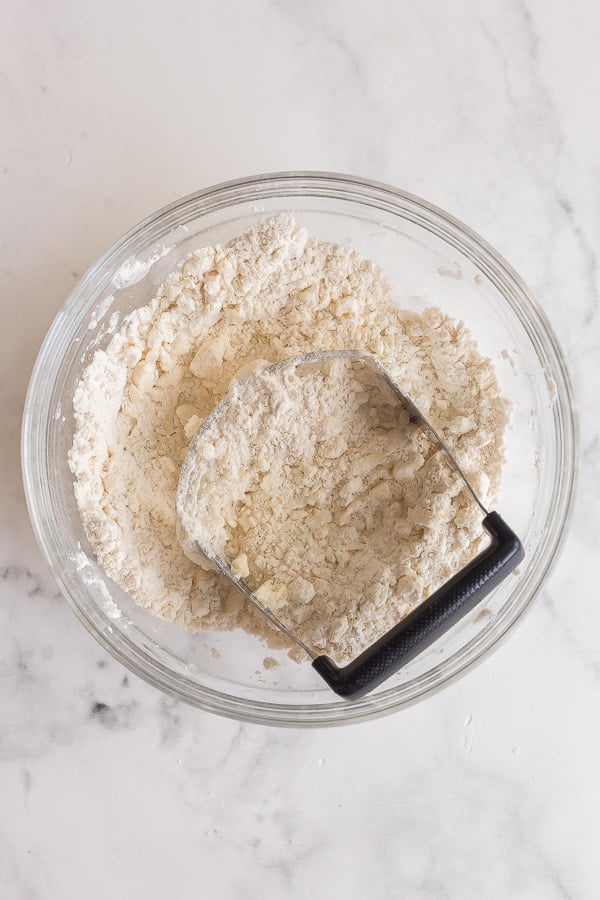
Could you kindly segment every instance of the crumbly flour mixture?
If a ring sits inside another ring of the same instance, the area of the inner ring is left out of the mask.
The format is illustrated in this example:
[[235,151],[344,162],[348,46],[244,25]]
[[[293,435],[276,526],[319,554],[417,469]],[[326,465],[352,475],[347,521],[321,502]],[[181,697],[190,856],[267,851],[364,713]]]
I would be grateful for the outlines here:
[[[175,499],[181,466],[197,427],[227,392],[234,375],[241,391],[245,373],[263,365],[316,349],[364,349],[378,357],[449,444],[484,501],[492,498],[499,484],[508,407],[500,394],[491,362],[481,357],[469,332],[434,308],[418,314],[398,308],[381,270],[352,249],[312,239],[287,214],[264,220],[227,244],[201,249],[183,261],[149,304],[131,313],[104,351],[97,351],[76,390],[74,400],[76,427],[70,458],[79,510],[92,548],[108,575],[150,612],[193,630],[245,628],[278,647],[286,640],[219,575],[188,560],[177,538]],[[281,562],[260,551],[260,528],[273,530],[258,508],[234,493],[235,516],[217,530],[228,552],[269,603],[278,603],[310,643],[338,657],[359,651],[372,634],[403,614],[446,575],[446,568],[472,553],[476,521],[453,479],[440,481],[439,470],[424,448],[401,448],[383,410],[355,390],[346,401],[333,387],[312,398],[306,432],[318,433],[322,471],[304,466],[312,496],[290,484],[278,514],[305,526],[285,531],[291,542]],[[259,477],[264,496],[274,496],[283,461],[258,454],[233,491]],[[348,424],[368,412],[373,407],[374,436],[359,430],[346,449]],[[360,577],[361,590],[337,590],[349,558]],[[407,484],[411,476],[426,492],[412,497]],[[306,546],[317,555],[306,560]],[[327,591],[334,572],[338,581]],[[273,541],[273,555],[282,549]]]
[[202,545],[223,556],[259,599],[295,634],[319,653],[326,649],[339,660],[347,660],[372,643],[467,561],[481,532],[481,515],[466,487],[439,447],[422,432],[375,368],[364,360],[336,359],[265,371],[233,382],[225,401],[197,433],[182,469],[177,500],[182,542],[187,554],[202,563]]

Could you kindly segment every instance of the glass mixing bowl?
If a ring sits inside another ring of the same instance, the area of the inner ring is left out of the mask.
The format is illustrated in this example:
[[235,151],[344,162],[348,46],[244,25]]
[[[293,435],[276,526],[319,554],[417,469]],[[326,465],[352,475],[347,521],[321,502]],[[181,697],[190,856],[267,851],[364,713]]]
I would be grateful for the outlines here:
[[[52,324],[35,364],[24,411],[22,451],[25,489],[32,523],[41,547],[62,593],[99,643],[136,674],[174,697],[211,711],[244,720],[292,726],[346,723],[390,713],[429,695],[479,661],[522,616],[545,580],[563,533],[573,491],[575,443],[571,393],[562,355],[545,317],[517,275],[495,251],[461,223],[422,200],[388,186],[346,176],[310,172],[264,175],[219,185],[179,200],[149,217],[118,241],[82,278]],[[244,632],[192,634],[150,615],[107,579],[94,560],[78,514],[67,457],[73,436],[73,390],[95,350],[105,346],[121,317],[151,299],[158,284],[183,256],[200,246],[228,240],[265,215],[288,210],[317,238],[350,244],[384,268],[402,305],[418,310],[434,304],[469,326],[482,352],[493,360],[505,395],[513,402],[514,414],[507,440],[507,459],[497,508],[522,539],[526,555],[518,573],[504,581],[480,608],[373,693],[357,701],[343,701],[332,694],[308,664],[299,665],[265,647]],[[265,656],[275,656],[279,666],[267,669],[261,664]]]

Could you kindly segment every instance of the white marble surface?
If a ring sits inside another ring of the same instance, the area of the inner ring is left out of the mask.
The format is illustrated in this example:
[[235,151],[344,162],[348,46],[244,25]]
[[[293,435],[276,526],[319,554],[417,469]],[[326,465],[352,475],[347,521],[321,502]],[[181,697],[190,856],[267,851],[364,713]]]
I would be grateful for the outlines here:
[[[599,893],[600,621],[593,564],[600,525],[597,490],[600,467],[597,387],[599,351],[600,139],[598,112],[600,9],[588,0],[431,0],[355,2],[283,0],[147,3],[24,2],[4,5],[0,35],[0,313],[0,454],[0,894],[8,900],[191,897],[238,898],[378,897],[433,900],[594,898]],[[388,181],[426,197],[469,223],[509,258],[533,288],[557,330],[570,364],[581,421],[582,454],[579,499],[565,552],[533,611],[509,641],[481,667],[428,702],[393,717],[348,729],[296,732],[241,725],[175,704],[133,677],[97,646],[57,595],[34,543],[24,506],[18,459],[19,426],[26,382],[43,333],[77,277],[119,234],[155,208],[199,187],[247,173],[296,168],[334,169]]]

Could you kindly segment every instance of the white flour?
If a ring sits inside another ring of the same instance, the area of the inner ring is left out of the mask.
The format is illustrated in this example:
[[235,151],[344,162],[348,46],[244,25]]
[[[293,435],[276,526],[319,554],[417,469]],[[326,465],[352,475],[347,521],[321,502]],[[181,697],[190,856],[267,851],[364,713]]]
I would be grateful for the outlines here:
[[302,641],[318,652],[327,651],[343,662],[376,640],[471,558],[481,527],[481,512],[443,453],[414,423],[382,377],[367,361],[337,359],[267,371],[233,382],[224,404],[197,434],[182,469],[177,501],[183,545],[192,559],[198,557],[198,543],[220,553],[263,603]]
[[[241,626],[267,639],[275,647],[284,641],[219,575],[193,564],[185,556],[176,536],[175,496],[181,464],[198,425],[225,394],[234,374],[259,360],[271,362],[316,349],[365,349],[378,357],[447,440],[485,502],[498,489],[508,405],[500,396],[492,364],[481,357],[466,329],[432,308],[421,315],[398,309],[381,271],[351,249],[309,239],[289,215],[265,220],[227,245],[202,249],[191,255],[163,285],[154,300],[130,315],[104,351],[97,351],[74,395],[76,428],[70,460],[81,517],[95,554],[109,576],[152,613],[191,629],[229,629]],[[404,528],[437,529],[445,541],[430,572],[406,568],[411,585],[398,579],[395,595],[390,575],[374,569],[369,614],[378,619],[387,615],[376,595],[396,597],[396,616],[443,574],[445,563],[472,549],[473,521],[459,502],[440,531],[436,516],[448,517],[448,499],[439,500],[439,509],[423,505],[424,522],[408,519]],[[344,614],[335,612],[335,625],[324,606],[318,615],[328,623],[314,636],[327,652],[343,653]],[[296,607],[306,610],[325,594],[313,584],[315,595],[300,583]],[[347,629],[360,641],[360,630],[351,626],[351,610]],[[382,622],[366,624],[366,634]],[[379,504],[384,516],[389,498]],[[249,554],[254,567],[260,554]]]

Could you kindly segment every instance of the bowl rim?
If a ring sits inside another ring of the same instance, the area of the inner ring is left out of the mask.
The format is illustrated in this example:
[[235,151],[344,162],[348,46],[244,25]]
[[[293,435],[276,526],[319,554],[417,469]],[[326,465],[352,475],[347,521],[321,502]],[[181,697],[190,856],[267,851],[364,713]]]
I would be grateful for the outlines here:
[[[500,645],[530,607],[554,565],[562,546],[572,511],[576,480],[578,433],[571,382],[561,348],[543,310],[514,269],[491,245],[458,219],[420,197],[387,184],[351,175],[319,171],[287,171],[262,174],[226,181],[182,197],[150,214],[111,245],[85,272],[62,305],[44,338],[33,368],[26,397],[22,422],[21,461],[27,507],[38,545],[62,593],[81,622],[102,647],[137,676],[175,698],[205,710],[242,721],[291,727],[347,724],[379,717],[419,702],[461,677]],[[494,629],[477,636],[423,676],[357,701],[289,705],[258,700],[245,700],[195,682],[172,671],[121,633],[100,625],[63,580],[58,555],[51,552],[53,541],[47,483],[44,474],[47,465],[45,438],[49,412],[36,403],[50,354],[66,322],[74,312],[73,329],[88,314],[92,291],[105,276],[114,260],[135,245],[138,238],[154,230],[156,239],[180,226],[183,211],[194,209],[197,216],[246,201],[309,196],[344,200],[394,213],[430,231],[465,255],[491,280],[516,315],[556,386],[555,427],[558,431],[556,471],[561,473],[554,501],[552,522],[545,536],[545,546],[537,565],[520,587],[520,604],[497,615]],[[419,690],[420,681],[444,670],[446,674]],[[402,698],[401,694],[409,685],[414,689]]]

